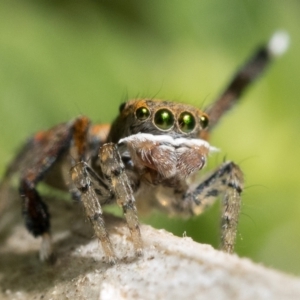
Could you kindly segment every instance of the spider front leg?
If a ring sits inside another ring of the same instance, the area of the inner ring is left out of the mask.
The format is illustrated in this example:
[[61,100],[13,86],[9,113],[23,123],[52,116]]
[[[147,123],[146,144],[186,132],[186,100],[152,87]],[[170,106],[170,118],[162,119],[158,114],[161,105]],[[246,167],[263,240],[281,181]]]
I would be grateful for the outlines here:
[[107,143],[100,148],[99,155],[100,166],[104,176],[108,179],[111,186],[111,189],[115,196],[117,203],[122,209],[129,229],[131,234],[135,251],[138,256],[142,255],[142,251],[143,245],[140,232],[139,224],[133,191],[131,187],[130,182],[127,175],[125,171],[125,167],[123,163],[117,147],[114,143]]
[[97,195],[94,188],[98,186],[101,187],[97,189],[103,198],[109,198],[109,191],[105,192],[105,185],[102,181],[85,162],[78,162],[75,166],[71,168],[70,172],[71,178],[73,182],[81,194],[81,200],[85,208],[86,214],[93,226],[96,235],[100,240],[107,260],[110,264],[114,264],[116,262],[116,258],[110,241],[108,233],[106,229],[103,217],[102,209]]
[[237,231],[238,219],[240,213],[241,201],[241,195],[244,183],[243,174],[240,168],[232,162],[227,162],[223,164],[207,178],[192,191],[186,193],[183,198],[183,202],[186,208],[187,208],[194,214],[200,214],[206,207],[211,205],[212,203],[218,196],[223,194],[222,204],[221,237],[221,246],[222,250],[233,254]]

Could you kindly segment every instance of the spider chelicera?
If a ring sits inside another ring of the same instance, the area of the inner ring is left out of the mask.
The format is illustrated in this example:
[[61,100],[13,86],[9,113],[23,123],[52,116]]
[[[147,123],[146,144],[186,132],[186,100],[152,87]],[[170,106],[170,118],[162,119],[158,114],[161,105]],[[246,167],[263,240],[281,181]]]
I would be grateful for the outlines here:
[[111,125],[93,125],[87,117],[80,116],[68,122],[60,124],[48,130],[38,132],[27,142],[7,169],[2,183],[8,181],[15,173],[19,173],[20,181],[19,185],[22,202],[22,210],[27,229],[36,237],[42,236],[40,258],[47,261],[52,255],[49,214],[47,207],[36,189],[37,184],[42,180],[51,186],[70,191],[73,197],[82,201],[87,215],[101,244],[108,262],[114,263],[116,259],[103,218],[102,209],[103,205],[115,202],[122,208],[132,239],[136,254],[141,256],[143,247],[137,212],[139,205],[147,201],[149,207],[155,207],[168,213],[186,216],[198,215],[222,194],[221,239],[221,246],[224,251],[232,253],[234,248],[243,187],[243,174],[240,168],[232,161],[225,162],[199,182],[190,182],[197,179],[193,175],[204,167],[209,154],[217,150],[208,143],[208,136],[225,112],[237,102],[243,92],[262,72],[274,56],[283,53],[287,46],[287,35],[279,32],[272,37],[268,44],[261,47],[254,54],[236,74],[223,93],[208,107],[202,111],[195,107],[170,101],[151,99],[135,99],[122,104],[119,109],[119,115]]

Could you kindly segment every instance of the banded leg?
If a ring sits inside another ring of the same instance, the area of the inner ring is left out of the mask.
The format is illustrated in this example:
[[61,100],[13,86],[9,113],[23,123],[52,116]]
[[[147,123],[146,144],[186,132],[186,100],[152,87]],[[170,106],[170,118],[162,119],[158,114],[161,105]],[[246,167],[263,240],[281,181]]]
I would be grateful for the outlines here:
[[118,205],[122,208],[127,224],[131,234],[135,251],[138,256],[142,255],[142,250],[143,246],[140,231],[136,207],[132,189],[128,178],[125,172],[125,168],[116,145],[112,143],[107,143],[102,146],[99,151],[99,156],[100,166],[103,173],[109,180]]
[[211,131],[221,118],[240,98],[247,88],[249,86],[261,75],[271,62],[273,58],[284,53],[288,47],[289,39],[288,35],[283,32],[276,32],[271,38],[269,42],[258,49],[254,54],[241,68],[235,75],[232,80],[221,95],[209,107],[204,110],[209,116],[210,122],[208,131]]
[[219,195],[223,194],[222,204],[221,235],[221,247],[223,251],[230,253],[234,252],[234,246],[237,232],[238,218],[240,213],[241,201],[241,195],[243,188],[243,176],[242,172],[238,166],[232,162],[227,162],[223,164],[213,173],[192,191],[185,194],[183,203],[185,210],[189,210],[190,213],[197,214],[201,213],[206,207],[211,205]]
[[73,182],[81,194],[81,200],[85,208],[86,214],[93,226],[96,235],[101,242],[108,263],[113,264],[117,261],[110,241],[108,233],[106,229],[101,206],[99,201],[98,196],[95,191],[97,187],[95,184],[95,179],[97,180],[96,182],[99,188],[97,189],[103,198],[109,198],[110,194],[104,183],[102,186],[102,181],[89,167],[85,162],[78,162],[75,166],[71,168],[70,172],[71,178]]

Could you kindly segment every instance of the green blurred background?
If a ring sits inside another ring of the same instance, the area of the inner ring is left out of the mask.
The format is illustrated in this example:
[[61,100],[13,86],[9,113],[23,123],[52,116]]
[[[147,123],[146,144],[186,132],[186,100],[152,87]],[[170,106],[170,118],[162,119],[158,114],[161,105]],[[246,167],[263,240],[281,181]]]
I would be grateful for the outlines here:
[[[224,156],[240,164],[245,174],[246,183],[236,251],[239,255],[249,257],[257,262],[295,274],[300,275],[300,181],[300,163],[299,78],[300,63],[299,56],[300,1],[220,0],[182,1],[129,1],[0,1],[0,172],[2,173],[18,147],[32,133],[82,114],[89,116],[95,122],[111,122],[117,113],[119,104],[125,99],[140,96],[156,97],[189,103],[201,107],[214,99],[228,81],[233,73],[258,44],[268,39],[276,29],[285,29],[291,35],[291,45],[289,51],[274,63],[265,75],[247,93],[242,102],[235,110],[231,111],[214,133],[210,143],[222,149],[221,153],[212,157],[210,165],[214,166],[222,162]],[[142,220],[159,228],[165,228],[180,236],[185,234],[202,243],[210,243],[217,248],[219,225],[219,208],[218,204],[203,215],[190,220],[170,219],[159,213],[155,213]]]

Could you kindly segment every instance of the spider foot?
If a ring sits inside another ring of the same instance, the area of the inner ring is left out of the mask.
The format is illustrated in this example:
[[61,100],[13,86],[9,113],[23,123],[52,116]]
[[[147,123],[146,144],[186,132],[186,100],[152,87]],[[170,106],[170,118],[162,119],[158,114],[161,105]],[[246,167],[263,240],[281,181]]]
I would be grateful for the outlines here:
[[40,249],[39,253],[39,257],[41,261],[45,262],[46,261],[53,261],[54,257],[53,253],[53,249],[51,235],[48,233],[44,233],[42,236],[42,240]]

